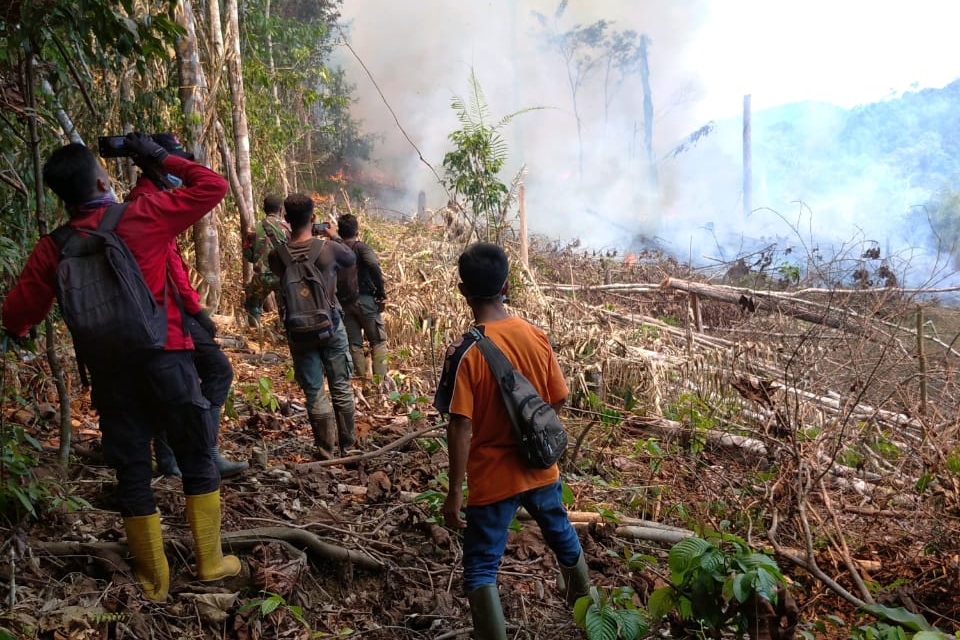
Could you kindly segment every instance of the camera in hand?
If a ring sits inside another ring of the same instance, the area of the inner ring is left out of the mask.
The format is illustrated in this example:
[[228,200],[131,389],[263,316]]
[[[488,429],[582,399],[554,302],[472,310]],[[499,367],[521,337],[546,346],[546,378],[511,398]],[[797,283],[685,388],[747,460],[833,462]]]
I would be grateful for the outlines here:
[[[132,157],[137,154],[125,146],[126,136],[121,135],[115,136],[102,136],[98,137],[98,145],[99,155],[104,158],[128,157]],[[164,146],[158,134],[151,134],[150,137],[158,144]]]
[[313,236],[318,236],[323,234],[323,232],[330,228],[330,222],[323,222],[321,223],[315,223],[312,225],[311,232]]

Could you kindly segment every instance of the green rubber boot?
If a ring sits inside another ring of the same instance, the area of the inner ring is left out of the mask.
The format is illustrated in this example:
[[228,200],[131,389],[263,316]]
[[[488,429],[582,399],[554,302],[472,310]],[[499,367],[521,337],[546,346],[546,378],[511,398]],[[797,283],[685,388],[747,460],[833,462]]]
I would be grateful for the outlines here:
[[480,586],[468,593],[473,625],[473,639],[478,640],[506,640],[506,625],[496,584]]
[[573,606],[580,597],[589,595],[590,583],[585,557],[584,557],[582,550],[577,561],[572,567],[567,567],[560,564],[560,577],[558,581],[558,585],[563,595],[566,602],[569,606]]

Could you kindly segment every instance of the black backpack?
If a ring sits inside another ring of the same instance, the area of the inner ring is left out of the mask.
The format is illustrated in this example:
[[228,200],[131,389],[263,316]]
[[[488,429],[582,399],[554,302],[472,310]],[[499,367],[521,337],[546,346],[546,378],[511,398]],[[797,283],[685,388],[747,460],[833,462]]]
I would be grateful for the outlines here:
[[496,380],[520,448],[521,456],[530,467],[545,469],[556,463],[566,448],[568,439],[562,424],[553,408],[542,398],[529,380],[514,367],[498,347],[474,327],[470,332]]
[[317,347],[325,345],[332,336],[336,328],[335,319],[336,310],[334,300],[324,285],[323,277],[316,264],[323,247],[323,241],[312,239],[308,249],[291,252],[289,245],[284,245],[276,249],[278,256],[285,266],[280,286],[283,304],[284,325],[292,347]]
[[360,258],[359,253],[356,248],[356,242],[352,248],[357,260],[353,267],[346,269],[340,269],[337,273],[337,285],[336,294],[338,299],[343,306],[351,304],[357,300],[360,294],[359,287],[359,270]]
[[71,333],[82,376],[84,363],[99,362],[105,363],[128,359],[140,351],[165,348],[167,334],[167,316],[165,307],[159,306],[145,282],[140,268],[126,243],[114,232],[128,204],[122,203],[108,206],[97,229],[75,229],[68,224],[60,226],[50,234],[60,249],[60,258],[56,273],[56,294],[61,313]]

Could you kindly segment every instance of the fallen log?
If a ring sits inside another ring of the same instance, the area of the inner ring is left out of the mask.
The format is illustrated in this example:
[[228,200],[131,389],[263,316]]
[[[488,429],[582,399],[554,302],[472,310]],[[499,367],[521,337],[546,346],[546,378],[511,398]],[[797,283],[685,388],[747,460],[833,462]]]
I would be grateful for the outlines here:
[[781,297],[754,290],[737,288],[724,285],[713,285],[671,278],[667,278],[660,286],[696,294],[702,297],[737,305],[751,312],[761,310],[776,313],[782,313],[801,320],[872,338],[873,333],[863,317],[846,309],[836,309],[819,305],[815,311],[802,307],[813,305],[808,301]]
[[[734,448],[756,457],[765,457],[769,454],[767,446],[759,440],[739,435],[707,430],[708,431],[697,431],[698,435],[705,437],[710,444],[725,448]],[[640,417],[634,417],[622,423],[621,428],[628,429],[652,430],[674,436],[687,436],[691,434],[691,429],[680,423],[658,416],[649,415]]]

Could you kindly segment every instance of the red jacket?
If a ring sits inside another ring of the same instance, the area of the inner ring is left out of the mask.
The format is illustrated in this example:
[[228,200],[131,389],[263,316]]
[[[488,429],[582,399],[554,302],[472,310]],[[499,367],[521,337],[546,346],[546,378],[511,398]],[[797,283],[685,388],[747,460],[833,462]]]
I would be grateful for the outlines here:
[[[199,302],[199,295],[190,282],[187,268],[180,253],[176,240],[172,240],[169,246],[168,257],[168,264],[170,277],[180,296],[185,310],[189,314],[194,315],[203,309]],[[145,175],[141,175],[133,189],[127,194],[126,201],[130,202],[140,197],[162,191],[153,181]]]
[[[187,229],[221,201],[227,192],[227,181],[209,168],[170,154],[163,162],[163,168],[181,178],[185,186],[173,191],[160,191],[138,197],[128,205],[117,228],[117,233],[126,243],[140,266],[147,284],[158,303],[162,305],[171,244],[180,233]],[[59,249],[50,236],[42,236],[32,252],[15,287],[9,293],[3,305],[3,326],[16,335],[23,336],[47,315],[55,299],[56,271],[59,260]],[[168,322],[167,350],[193,349],[189,334],[185,336],[179,309],[172,294],[168,291],[166,303]],[[98,226],[106,206],[83,216],[71,219],[69,223],[76,229],[90,229]]]

